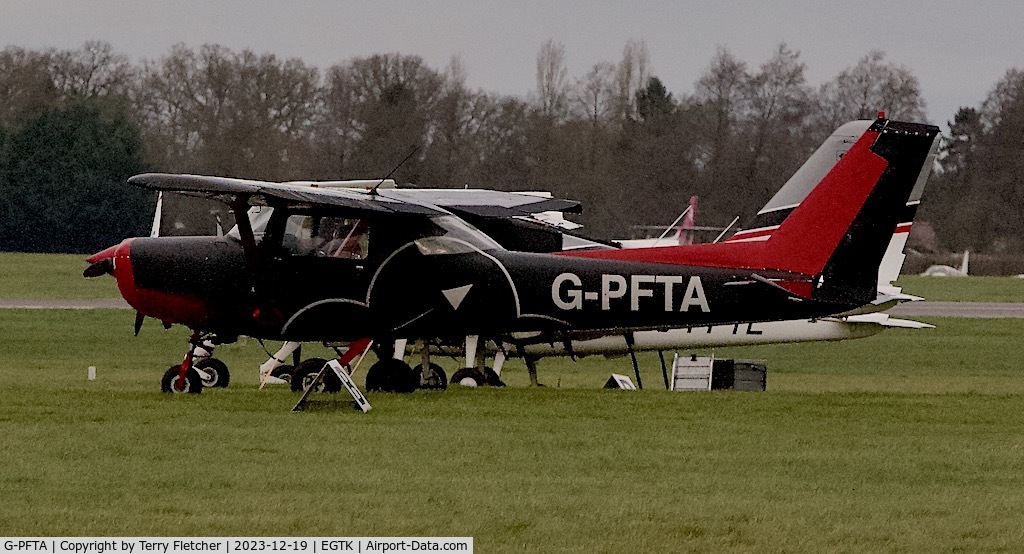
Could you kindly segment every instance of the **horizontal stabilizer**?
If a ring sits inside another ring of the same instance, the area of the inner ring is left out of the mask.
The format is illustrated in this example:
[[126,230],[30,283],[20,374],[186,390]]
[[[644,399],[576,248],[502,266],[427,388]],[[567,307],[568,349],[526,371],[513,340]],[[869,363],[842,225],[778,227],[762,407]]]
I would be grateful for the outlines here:
[[844,319],[848,323],[868,324],[879,325],[888,328],[923,329],[930,329],[936,327],[933,325],[912,320],[894,318],[885,313],[872,313],[850,316]]

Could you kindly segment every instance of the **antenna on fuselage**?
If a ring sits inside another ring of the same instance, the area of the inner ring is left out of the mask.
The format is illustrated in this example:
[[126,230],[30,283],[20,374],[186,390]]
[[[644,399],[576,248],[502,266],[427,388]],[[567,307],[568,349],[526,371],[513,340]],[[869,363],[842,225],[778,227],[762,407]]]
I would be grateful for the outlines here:
[[377,189],[400,168],[407,161],[418,151],[420,145],[416,145],[408,155],[371,189],[369,192],[370,195],[375,196],[378,194]]

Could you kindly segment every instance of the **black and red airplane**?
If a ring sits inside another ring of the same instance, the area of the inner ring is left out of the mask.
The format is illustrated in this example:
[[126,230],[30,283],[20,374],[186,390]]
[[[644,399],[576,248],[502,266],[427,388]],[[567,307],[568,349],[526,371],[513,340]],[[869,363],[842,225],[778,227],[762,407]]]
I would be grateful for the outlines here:
[[[625,250],[609,249],[542,254],[506,250],[467,221],[513,221],[516,216],[543,211],[576,209],[576,203],[486,190],[354,189],[330,187],[330,183],[273,183],[191,175],[143,174],[128,180],[133,185],[218,199],[242,215],[253,206],[266,207],[251,217],[237,217],[237,229],[223,237],[169,237],[128,239],[91,257],[85,276],[113,274],[125,299],[143,316],[192,328],[194,348],[209,334],[226,343],[241,335],[278,340],[335,342],[371,339],[378,344],[409,338],[458,344],[468,335],[498,338],[513,345],[519,332],[623,331],[812,318],[844,312],[876,299],[878,266],[939,129],[934,126],[893,121],[880,117],[767,239]],[[414,372],[406,363],[383,356],[367,373],[368,387],[389,390],[409,390],[435,381],[438,376]],[[173,387],[201,391],[191,371],[191,350]]]

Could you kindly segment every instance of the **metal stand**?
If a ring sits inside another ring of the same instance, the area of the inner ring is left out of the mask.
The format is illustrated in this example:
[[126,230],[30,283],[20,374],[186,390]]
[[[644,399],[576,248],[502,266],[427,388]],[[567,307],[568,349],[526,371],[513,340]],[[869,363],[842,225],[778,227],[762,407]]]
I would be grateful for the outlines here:
[[320,370],[314,379],[310,381],[299,400],[291,411],[295,412],[302,411],[309,396],[329,368],[336,373],[345,389],[353,398],[353,405],[365,413],[369,411],[371,407],[365,397],[352,380],[348,369],[351,362],[359,355],[359,359],[355,367],[357,368],[373,344],[372,339],[364,338],[352,343],[347,351],[337,359],[327,362]]

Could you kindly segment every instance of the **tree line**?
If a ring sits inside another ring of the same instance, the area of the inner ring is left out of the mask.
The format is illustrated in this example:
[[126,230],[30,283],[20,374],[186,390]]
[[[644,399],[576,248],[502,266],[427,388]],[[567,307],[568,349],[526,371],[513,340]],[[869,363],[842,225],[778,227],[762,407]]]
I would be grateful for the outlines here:
[[[623,237],[635,223],[670,223],[694,194],[700,197],[701,224],[725,224],[737,215],[753,215],[829,133],[845,121],[875,117],[879,110],[894,118],[921,121],[926,110],[917,78],[907,69],[873,50],[820,86],[810,85],[800,53],[781,43],[759,64],[751,65],[719,47],[690,92],[670,92],[654,71],[645,42],[628,41],[619,60],[597,62],[581,76],[569,75],[564,45],[550,39],[537,52],[536,90],[524,98],[468,88],[465,67],[456,56],[443,68],[432,68],[419,56],[388,53],[352,58],[322,70],[297,59],[209,44],[196,48],[176,44],[164,57],[133,62],[104,42],[89,42],[75,50],[7,48],[0,51],[0,251],[89,252],[147,230],[154,198],[123,183],[128,176],[144,171],[182,172],[270,180],[382,178],[415,148],[415,154],[394,172],[395,180],[427,187],[475,187],[508,190],[545,190],[584,202],[583,225],[597,237]],[[954,115],[919,219],[930,220],[943,247],[1020,251],[1024,245],[1019,213],[1024,205],[1024,162],[1015,152],[1024,134],[1024,73],[1012,68],[977,107],[964,107]],[[208,207],[189,206],[195,218],[181,218],[186,231],[212,225]]]

